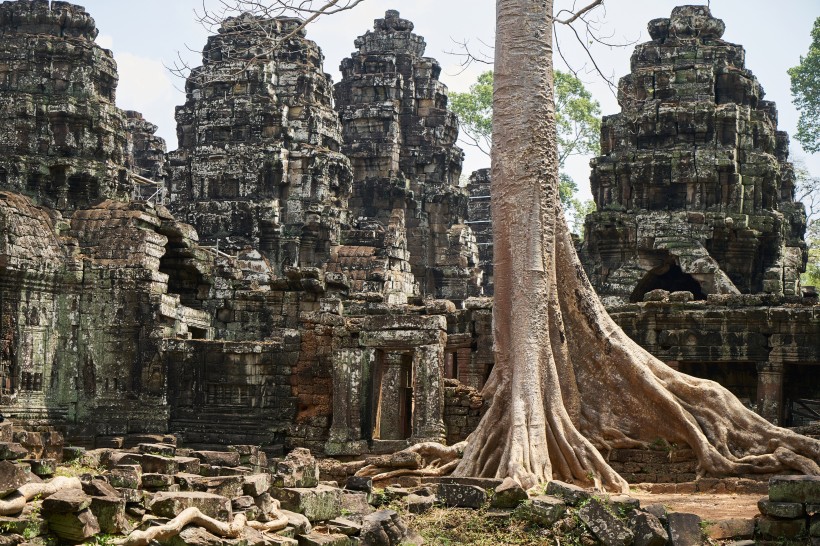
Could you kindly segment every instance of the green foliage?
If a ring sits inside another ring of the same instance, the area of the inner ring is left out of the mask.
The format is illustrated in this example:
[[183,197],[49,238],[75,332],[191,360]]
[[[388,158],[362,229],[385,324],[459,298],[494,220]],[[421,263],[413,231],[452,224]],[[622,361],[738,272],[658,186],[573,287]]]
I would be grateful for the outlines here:
[[801,277],[801,285],[820,287],[820,178],[811,176],[807,169],[798,165],[795,172],[796,176],[796,199],[805,205],[807,217],[807,228],[805,237],[808,247],[808,261],[806,270]]
[[801,56],[799,65],[788,70],[791,80],[791,90],[794,104],[800,113],[797,132],[794,137],[801,143],[803,149],[811,153],[820,152],[820,18],[816,18],[812,32],[811,31],[812,41],[808,53],[805,57]]
[[[601,107],[576,76],[556,70],[554,77],[557,133],[558,139],[559,169],[563,168],[568,157],[575,155],[600,154]],[[492,113],[493,71],[488,71],[481,74],[467,93],[450,93],[450,107],[459,117],[462,136],[489,156],[492,142]],[[575,198],[578,188],[574,180],[562,170],[559,181],[559,194],[563,205],[568,214],[572,231],[582,236],[584,216],[596,209],[593,201],[581,201]]]

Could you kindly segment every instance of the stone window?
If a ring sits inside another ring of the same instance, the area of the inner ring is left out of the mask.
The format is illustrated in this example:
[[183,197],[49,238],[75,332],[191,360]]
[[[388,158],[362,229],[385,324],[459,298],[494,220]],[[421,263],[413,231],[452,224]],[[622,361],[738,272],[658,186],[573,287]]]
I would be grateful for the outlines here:
[[20,391],[34,391],[39,392],[43,390],[42,377],[42,373],[22,372],[21,374]]

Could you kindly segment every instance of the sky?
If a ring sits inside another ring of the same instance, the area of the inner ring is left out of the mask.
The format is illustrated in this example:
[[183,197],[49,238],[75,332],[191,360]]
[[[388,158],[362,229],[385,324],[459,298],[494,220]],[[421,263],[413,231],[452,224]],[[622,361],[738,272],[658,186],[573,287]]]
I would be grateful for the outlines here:
[[[100,33],[96,42],[113,51],[119,68],[118,107],[141,111],[148,120],[159,126],[158,134],[167,140],[169,151],[177,148],[173,108],[184,103],[184,82],[166,69],[181,57],[193,66],[200,64],[200,51],[209,32],[196,23],[194,11],[212,0],[73,0],[85,6],[95,19]],[[488,66],[480,64],[462,68],[459,43],[467,41],[472,51],[492,54],[492,49],[483,44],[492,44],[494,37],[494,0],[365,0],[353,10],[320,19],[308,27],[308,37],[319,44],[325,55],[324,69],[338,82],[340,61],[354,51],[354,39],[372,28],[373,20],[383,16],[386,9],[396,9],[415,24],[415,33],[425,37],[427,45],[426,55],[436,58],[442,66],[441,80],[453,91],[464,92]],[[792,104],[787,69],[799,63],[808,50],[813,22],[820,14],[820,0],[786,0],[775,5],[769,0],[711,0],[712,14],[726,23],[725,40],[743,45],[746,50],[746,66],[759,78],[768,99],[776,102],[779,110],[779,128],[793,134],[796,130],[798,115]],[[596,9],[594,17],[599,34],[609,42],[628,45],[621,47],[592,46],[595,61],[605,75],[615,82],[629,72],[629,60],[636,43],[649,41],[646,25],[650,19],[670,16],[672,8],[685,2],[678,0],[605,0],[604,9]],[[617,113],[619,109],[615,96],[600,76],[589,70],[589,60],[575,38],[559,28],[558,39],[568,61],[600,103],[604,115]],[[578,184],[583,198],[588,198],[589,158],[581,157],[569,161],[568,171]],[[820,154],[808,155],[792,140],[792,158],[802,163],[816,176],[820,176]],[[489,157],[464,144],[466,154],[464,174],[489,165]],[[573,0],[556,0],[556,9],[572,8]],[[561,60],[556,58],[556,69],[566,69]],[[587,0],[577,0],[577,6],[584,6]]]

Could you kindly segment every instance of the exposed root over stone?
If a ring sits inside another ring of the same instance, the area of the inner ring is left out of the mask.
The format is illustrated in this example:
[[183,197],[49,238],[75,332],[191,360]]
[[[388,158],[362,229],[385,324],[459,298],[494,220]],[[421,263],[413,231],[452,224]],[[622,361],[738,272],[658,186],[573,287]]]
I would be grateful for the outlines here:
[[136,530],[123,539],[114,542],[119,546],[148,546],[153,541],[164,542],[178,535],[187,525],[194,524],[215,535],[225,538],[238,538],[247,524],[246,516],[241,513],[236,515],[231,523],[222,522],[205,515],[198,509],[193,506],[182,511],[179,515],[163,525],[152,527],[144,531]]
[[67,489],[82,489],[81,481],[75,477],[56,477],[48,482],[40,483],[31,483],[23,485],[15,492],[0,500],[0,516],[8,516],[16,514],[23,510],[27,502],[32,500],[36,497],[45,498],[59,491]]
[[369,464],[357,471],[355,475],[361,477],[372,477],[373,481],[380,481],[402,476],[414,476],[431,477],[448,475],[456,468],[462,453],[466,446],[466,440],[450,446],[446,446],[435,442],[427,442],[416,444],[398,452],[392,454],[367,459]]

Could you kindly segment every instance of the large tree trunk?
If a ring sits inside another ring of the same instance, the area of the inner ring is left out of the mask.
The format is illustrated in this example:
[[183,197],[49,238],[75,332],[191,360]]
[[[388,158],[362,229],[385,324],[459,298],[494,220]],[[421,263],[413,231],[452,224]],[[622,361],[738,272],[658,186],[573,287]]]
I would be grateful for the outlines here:
[[676,372],[647,353],[627,337],[608,316],[579,263],[561,208],[558,191],[558,163],[552,93],[552,0],[497,0],[497,14],[492,165],[492,217],[494,233],[494,323],[495,366],[484,392],[491,405],[468,444],[457,475],[516,478],[524,487],[553,478],[625,491],[627,484],[608,464],[598,449],[640,445],[659,439],[692,447],[698,455],[701,472],[713,475],[779,471],[790,468],[819,475],[820,443],[773,426],[746,408],[731,394],[715,383]]

